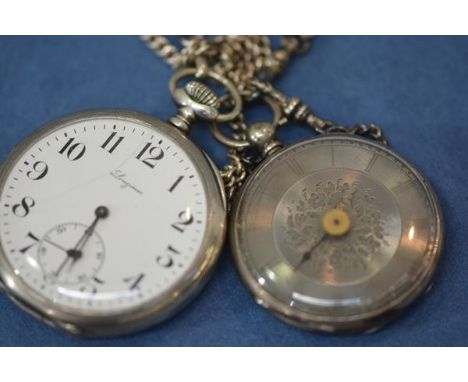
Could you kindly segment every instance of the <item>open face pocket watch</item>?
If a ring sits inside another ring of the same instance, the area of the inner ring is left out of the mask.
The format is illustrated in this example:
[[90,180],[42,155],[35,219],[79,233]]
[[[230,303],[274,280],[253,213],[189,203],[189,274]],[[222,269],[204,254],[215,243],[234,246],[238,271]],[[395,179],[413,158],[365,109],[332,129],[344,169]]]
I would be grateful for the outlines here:
[[127,333],[147,327],[172,315],[192,299],[206,282],[215,264],[224,239],[226,214],[224,190],[219,173],[207,156],[187,137],[190,125],[197,116],[207,119],[228,120],[240,110],[240,98],[231,114],[218,114],[215,97],[201,83],[191,82],[183,89],[175,87],[178,79],[195,73],[189,70],[176,73],[170,84],[173,95],[180,108],[178,113],[167,123],[139,113],[119,110],[100,110],[74,114],[50,123],[19,144],[7,158],[0,171],[0,285],[18,305],[43,321],[77,335],[88,336],[103,336]]
[[[271,311],[283,321],[301,328],[330,332],[371,332],[381,327],[428,289],[441,252],[443,229],[440,205],[429,183],[416,167],[388,148],[379,127],[375,125],[358,125],[354,127],[343,127],[317,117],[297,99],[287,97],[269,84],[255,81],[275,115],[273,123],[257,122],[248,127],[244,121],[232,126],[237,139],[228,138],[212,123],[212,131],[219,141],[232,148],[230,155],[250,174],[234,198],[229,227],[231,250],[242,280],[260,305]],[[275,138],[275,130],[287,120],[306,124],[320,134],[316,137],[284,148]]]

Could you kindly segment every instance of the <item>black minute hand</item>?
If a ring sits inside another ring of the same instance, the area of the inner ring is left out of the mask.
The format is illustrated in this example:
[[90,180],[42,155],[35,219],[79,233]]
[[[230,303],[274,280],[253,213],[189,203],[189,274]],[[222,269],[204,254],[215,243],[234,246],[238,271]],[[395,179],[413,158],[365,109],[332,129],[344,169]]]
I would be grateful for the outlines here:
[[96,226],[100,219],[105,218],[109,215],[109,211],[107,207],[101,206],[96,208],[95,213],[95,218],[91,224],[85,231],[83,235],[79,240],[74,248],[74,252],[75,251],[81,252],[81,250],[92,235],[94,231]]
[[324,232],[320,238],[304,253],[300,261],[294,268],[296,270],[303,264],[310,259],[314,251],[323,241],[327,235],[325,232]]

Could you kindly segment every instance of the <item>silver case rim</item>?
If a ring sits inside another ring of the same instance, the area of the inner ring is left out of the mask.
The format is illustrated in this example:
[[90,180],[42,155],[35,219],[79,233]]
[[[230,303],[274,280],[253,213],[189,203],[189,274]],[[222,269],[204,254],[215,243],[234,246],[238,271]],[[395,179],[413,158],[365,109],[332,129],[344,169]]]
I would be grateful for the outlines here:
[[[329,333],[364,332],[374,332],[396,317],[409,305],[423,293],[430,290],[432,279],[438,264],[443,246],[444,232],[443,217],[439,201],[429,182],[415,166],[387,147],[366,138],[340,133],[330,133],[303,140],[287,146],[268,157],[259,165],[249,177],[235,198],[229,222],[229,241],[232,256],[241,279],[258,304],[272,313],[283,322],[302,329],[318,331]],[[411,289],[406,293],[393,300],[392,304],[380,309],[349,317],[344,318],[329,316],[320,316],[293,309],[270,294],[259,285],[243,260],[238,242],[238,233],[235,227],[239,210],[248,191],[249,186],[256,181],[259,172],[278,156],[287,151],[312,140],[335,140],[344,138],[375,146],[402,161],[413,173],[421,183],[428,197],[435,212],[436,224],[435,243],[433,251],[435,259],[431,267],[417,287]]]
[[118,312],[106,315],[97,313],[92,317],[86,314],[82,309],[65,307],[56,305],[32,289],[19,277],[14,272],[7,259],[0,240],[0,285],[11,299],[24,310],[48,324],[62,329],[74,335],[86,337],[99,337],[121,335],[145,329],[171,317],[191,301],[201,290],[208,280],[219,257],[226,231],[226,200],[219,172],[205,153],[176,128],[147,114],[123,109],[97,109],[74,113],[49,122],[19,143],[9,154],[0,169],[0,193],[11,168],[22,153],[41,137],[73,122],[110,117],[140,123],[157,130],[175,140],[191,159],[200,174],[207,194],[208,206],[208,218],[205,236],[193,266],[177,284],[175,288],[137,307],[124,312]]

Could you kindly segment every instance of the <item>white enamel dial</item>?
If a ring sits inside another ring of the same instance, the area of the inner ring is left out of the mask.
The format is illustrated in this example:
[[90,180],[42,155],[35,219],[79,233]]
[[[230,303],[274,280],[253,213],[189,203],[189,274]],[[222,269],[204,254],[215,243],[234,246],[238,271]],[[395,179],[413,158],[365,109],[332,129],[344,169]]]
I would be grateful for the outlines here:
[[21,152],[6,174],[0,196],[0,238],[3,252],[15,274],[30,288],[56,305],[102,314],[135,308],[172,290],[181,279],[197,271],[192,268],[202,247],[208,220],[207,192],[199,170],[179,143],[162,132],[136,120],[127,120],[110,116],[69,122],[40,137]]

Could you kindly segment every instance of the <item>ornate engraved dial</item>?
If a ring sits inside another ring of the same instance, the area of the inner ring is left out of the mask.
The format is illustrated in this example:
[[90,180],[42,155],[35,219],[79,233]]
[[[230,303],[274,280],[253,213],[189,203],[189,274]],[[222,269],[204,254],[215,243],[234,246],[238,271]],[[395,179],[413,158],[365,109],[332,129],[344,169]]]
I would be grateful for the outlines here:
[[[304,177],[287,191],[276,208],[273,227],[277,244],[283,255],[291,264],[296,269],[317,282],[334,285],[349,283],[357,283],[372,276],[388,263],[397,247],[401,230],[399,212],[395,201],[390,192],[369,177],[358,171],[340,169],[321,170]],[[333,210],[343,211],[349,218],[349,228],[341,235],[335,235],[327,232],[321,224],[326,213]]]
[[362,138],[334,134],[302,142],[282,150],[266,160],[248,180],[236,204],[232,218],[231,239],[235,259],[243,279],[256,297],[257,301],[288,322],[304,327],[326,331],[368,329],[380,325],[385,317],[407,305],[426,288],[437,262],[442,238],[442,227],[439,207],[435,196],[427,182],[415,168],[385,147]]

